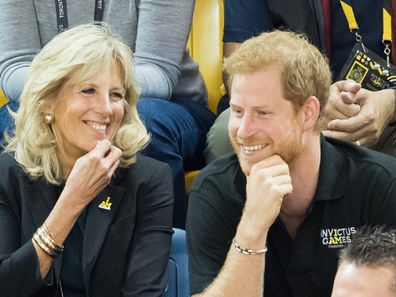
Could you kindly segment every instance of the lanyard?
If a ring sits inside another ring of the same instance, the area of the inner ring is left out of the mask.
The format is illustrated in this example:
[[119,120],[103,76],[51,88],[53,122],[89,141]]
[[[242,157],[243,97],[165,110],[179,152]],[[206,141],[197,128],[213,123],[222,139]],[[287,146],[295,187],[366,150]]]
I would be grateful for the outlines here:
[[[390,46],[392,42],[392,36],[391,1],[389,0],[384,0],[383,8],[382,13],[383,11],[383,27],[382,42],[385,47],[384,52],[387,58],[387,63],[389,67],[390,64],[390,53],[391,51]],[[352,6],[350,0],[340,0],[340,3],[348,23],[349,28],[351,32],[355,33],[356,41],[362,44],[364,51],[366,51],[363,42],[361,35],[359,33],[359,27],[356,21]]]
[[[66,0],[55,0],[56,11],[57,17],[57,23],[58,33],[60,33],[68,29],[68,22],[67,9]],[[95,22],[99,22],[103,20],[104,4],[104,0],[95,0],[95,4],[94,19]]]

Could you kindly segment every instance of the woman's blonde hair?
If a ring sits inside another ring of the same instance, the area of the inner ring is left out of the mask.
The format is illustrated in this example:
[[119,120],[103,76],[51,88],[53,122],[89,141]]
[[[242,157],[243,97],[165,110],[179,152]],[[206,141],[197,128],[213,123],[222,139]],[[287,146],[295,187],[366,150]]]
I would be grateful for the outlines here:
[[310,44],[305,35],[284,31],[275,30],[274,32],[262,33],[259,37],[252,38],[242,44],[229,58],[225,59],[224,66],[224,71],[228,74],[229,80],[229,86],[231,86],[233,78],[236,74],[251,73],[273,65],[279,66],[281,70],[281,83],[282,93],[285,99],[291,101],[296,108],[300,108],[309,96],[316,96],[320,103],[322,113],[323,109],[327,102],[331,80],[331,74],[327,59],[314,45]]
[[120,166],[125,167],[135,162],[137,152],[143,148],[150,139],[146,129],[138,116],[136,106],[139,94],[134,78],[132,53],[129,47],[121,41],[119,37],[111,33],[109,25],[101,23],[77,26],[54,37],[40,52],[34,59],[31,65],[29,75],[20,99],[20,109],[14,114],[16,125],[14,137],[7,137],[6,151],[15,153],[15,158],[33,179],[42,178],[53,184],[61,184],[64,180],[63,171],[56,152],[56,145],[51,128],[45,121],[45,116],[50,107],[55,103],[58,92],[65,83],[74,84],[80,83],[95,76],[104,66],[115,62],[119,64],[126,93],[125,97],[124,114],[121,124],[113,140],[114,145],[122,150],[122,156],[120,160]]

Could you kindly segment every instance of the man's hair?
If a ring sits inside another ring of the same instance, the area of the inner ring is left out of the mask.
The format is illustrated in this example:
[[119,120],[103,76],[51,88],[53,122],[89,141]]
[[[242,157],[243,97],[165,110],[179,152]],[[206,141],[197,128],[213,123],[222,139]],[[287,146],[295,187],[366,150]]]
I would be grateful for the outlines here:
[[360,266],[375,267],[380,267],[380,266],[389,268],[394,274],[393,282],[391,285],[391,290],[396,293],[396,229],[386,231],[384,226],[376,227],[364,226],[354,235],[350,244],[340,252],[340,263],[345,262]]
[[146,129],[138,116],[136,108],[139,92],[134,77],[132,52],[128,46],[117,36],[112,33],[108,24],[102,23],[97,24],[81,25],[59,34],[48,43],[33,60],[30,69],[29,75],[20,99],[20,108],[15,115],[16,127],[14,136],[7,138],[8,144],[5,151],[15,152],[15,157],[32,179],[43,178],[52,184],[60,184],[64,179],[62,167],[56,153],[56,145],[51,128],[45,121],[45,115],[51,106],[55,105],[57,96],[62,86],[66,84],[75,85],[92,78],[103,69],[112,63],[117,63],[121,70],[121,79],[126,92],[124,106],[124,115],[120,126],[113,140],[115,146],[122,150],[122,155],[120,159],[120,166],[128,166],[135,161],[136,153],[144,147],[149,140],[149,136]]
[[252,38],[243,43],[229,58],[225,59],[224,66],[224,71],[228,74],[230,87],[235,75],[241,74],[252,73],[274,65],[279,66],[281,71],[281,87],[284,98],[292,102],[295,107],[300,108],[308,97],[313,95],[318,98],[321,108],[321,113],[327,101],[329,93],[329,88],[331,84],[331,72],[326,57],[313,45],[309,43],[305,35],[284,31],[277,30],[269,33],[262,33],[260,36]]

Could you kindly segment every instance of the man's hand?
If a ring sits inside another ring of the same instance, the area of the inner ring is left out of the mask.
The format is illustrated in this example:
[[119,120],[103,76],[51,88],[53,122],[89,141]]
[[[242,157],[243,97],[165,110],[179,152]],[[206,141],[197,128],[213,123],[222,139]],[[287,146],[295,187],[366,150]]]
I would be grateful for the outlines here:
[[247,188],[246,186],[247,196],[244,212],[238,228],[238,239],[241,238],[241,242],[250,247],[259,249],[263,248],[262,244],[263,240],[266,236],[268,230],[279,214],[284,196],[292,192],[292,184],[288,164],[277,154],[255,164],[252,168],[249,177],[247,177]]
[[361,88],[360,84],[357,83],[352,80],[343,80],[335,83],[330,86],[329,98],[324,110],[323,118],[321,124],[321,128],[324,130],[328,129],[327,126],[330,121],[337,119],[347,119],[351,117],[355,116],[359,113],[361,108],[359,104],[356,103],[355,95]]
[[324,135],[332,137],[356,142],[361,145],[369,147],[374,146],[378,141],[385,127],[394,118],[395,102],[395,91],[390,89],[378,91],[371,91],[362,88],[353,96],[351,96],[354,105],[358,104],[360,106],[360,110],[356,115],[346,118],[335,119],[328,122],[326,130],[322,131]]

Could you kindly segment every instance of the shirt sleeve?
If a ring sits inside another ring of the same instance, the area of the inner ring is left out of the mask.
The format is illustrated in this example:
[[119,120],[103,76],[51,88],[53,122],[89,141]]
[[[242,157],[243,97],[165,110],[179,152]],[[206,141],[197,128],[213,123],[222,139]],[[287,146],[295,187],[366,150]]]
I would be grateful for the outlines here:
[[33,0],[5,0],[1,2],[0,17],[0,84],[6,96],[11,100],[18,100],[22,92],[26,76],[32,60],[35,55],[40,51],[41,45],[36,14],[34,9]]
[[170,254],[172,231],[173,189],[172,177],[170,169],[166,164],[159,167],[148,182],[144,184],[139,192],[139,200],[137,204],[137,219],[136,228],[130,250],[130,255],[127,261],[127,271],[122,290],[122,296],[162,296],[166,285],[167,279],[166,270]]
[[372,177],[375,182],[375,186],[372,192],[371,200],[366,206],[368,210],[367,224],[374,226],[379,225],[383,225],[389,228],[396,229],[396,217],[395,213],[396,209],[396,179],[392,178],[390,181],[388,175],[379,176],[373,175]]
[[238,0],[225,0],[224,4],[225,8],[223,42],[232,42],[241,43],[250,38],[266,31],[271,31],[274,27],[269,7],[266,0],[246,0],[242,1]]
[[141,90],[141,95],[147,97],[153,97],[165,99],[170,99],[174,88],[178,82],[181,74],[181,62],[186,50],[186,45],[191,25],[194,5],[194,0],[167,0],[161,1],[141,0],[138,9],[138,27],[135,52],[136,64],[136,78]]
[[192,189],[189,195],[189,200],[186,230],[189,266],[190,288],[191,295],[199,293],[205,290],[217,276],[224,264],[232,239],[234,236],[237,222],[235,220],[241,216],[232,212],[222,196],[222,192],[215,182],[206,180],[198,187]]

